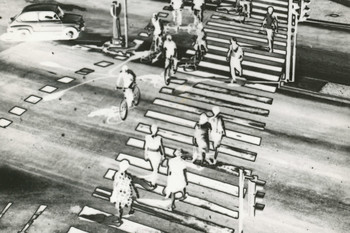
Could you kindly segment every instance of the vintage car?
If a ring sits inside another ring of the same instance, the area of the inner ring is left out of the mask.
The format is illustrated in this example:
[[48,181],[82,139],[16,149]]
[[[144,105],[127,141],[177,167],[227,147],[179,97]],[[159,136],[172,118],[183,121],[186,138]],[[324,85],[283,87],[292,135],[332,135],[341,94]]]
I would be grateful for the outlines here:
[[14,17],[12,17],[7,30],[8,33],[12,33],[17,36],[23,39],[27,38],[31,36],[37,35],[45,37],[61,39],[75,39],[79,36],[80,32],[84,30],[85,24],[82,16],[77,14],[66,13],[56,4],[33,4],[25,7],[22,12]]

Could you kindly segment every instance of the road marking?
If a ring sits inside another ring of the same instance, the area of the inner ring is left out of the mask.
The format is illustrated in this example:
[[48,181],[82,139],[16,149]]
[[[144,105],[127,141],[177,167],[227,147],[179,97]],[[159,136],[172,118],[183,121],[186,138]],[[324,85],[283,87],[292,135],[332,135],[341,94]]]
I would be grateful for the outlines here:
[[36,104],[42,100],[42,98],[38,96],[32,95],[28,96],[24,101],[32,104]]
[[13,121],[3,118],[0,118],[0,127],[5,128],[12,124]]
[[14,203],[9,202],[1,212],[0,215],[0,220],[12,205]]
[[[275,75],[267,74],[259,72],[243,69],[243,76],[248,76],[262,79],[272,81],[277,81],[280,79],[279,76]],[[199,66],[218,70],[223,71],[230,72],[230,68],[229,65],[222,65],[209,62],[205,61],[201,61],[199,64]]]
[[283,1],[279,0],[259,0],[267,3],[269,3],[269,5],[277,4],[282,5],[288,6],[288,1],[285,1],[281,0]]
[[76,79],[71,77],[65,76],[63,77],[58,79],[57,81],[62,83],[66,84],[70,83]]
[[44,212],[47,207],[46,205],[40,205],[38,209],[35,212],[31,218],[27,223],[22,229],[22,230],[17,233],[25,233],[27,232],[29,228],[40,215]]
[[38,90],[46,93],[50,93],[48,94],[52,93],[58,89],[58,88],[53,86],[47,85],[43,87]]
[[[230,43],[229,39],[225,39],[213,37],[211,36],[207,36],[207,41],[213,41],[222,43],[226,44],[230,44]],[[245,48],[243,47],[250,47],[255,46],[255,45],[247,43],[239,42],[237,43],[244,48],[243,49]],[[286,51],[277,49],[273,49],[273,53],[277,53],[279,54],[286,55]]]
[[[213,33],[217,34],[230,36],[233,37],[246,39],[255,41],[267,43],[267,39],[263,38],[254,37],[240,34],[237,34],[232,32],[228,32],[217,30],[212,29],[208,28],[204,28],[205,33],[206,32]],[[286,46],[286,42],[274,41],[274,43],[275,45]]]
[[[232,24],[221,23],[213,21],[209,21],[208,20],[207,25],[211,26],[215,26],[223,28],[227,28],[236,30],[249,32],[252,33],[260,34],[260,29],[256,29],[252,28],[242,27]],[[278,33],[276,33],[275,36],[276,37],[284,39],[288,38],[287,37],[287,35],[282,34]]]
[[[129,138],[126,144],[126,145],[142,149],[144,149],[144,145],[146,143],[142,140],[141,140],[134,138]],[[175,149],[173,148],[166,147],[164,148],[165,150],[165,154],[172,157],[174,155]]]
[[[123,223],[122,225],[118,227],[115,225],[113,225],[113,221],[105,221],[109,218],[108,217],[112,218],[116,221],[116,217],[109,213],[101,211],[97,209],[88,206],[84,206],[83,210],[79,213],[79,218],[86,221],[91,222],[96,222],[101,224],[110,226],[110,227],[119,229],[126,232],[139,232],[156,233],[160,233],[162,232],[158,230],[135,222],[133,222],[127,219],[123,218]],[[94,220],[94,216],[99,216],[102,215],[106,217],[101,221]]]
[[84,231],[74,227],[70,227],[70,228],[67,233],[90,233],[86,231]]
[[[254,7],[255,6],[267,9],[270,5],[271,6],[270,4],[266,3],[256,2],[252,2],[253,9]],[[277,6],[273,6],[274,10],[282,11],[288,13],[288,8],[286,4],[286,7]],[[266,14],[266,11],[265,12]]]
[[[182,104],[162,99],[155,99],[153,103],[154,104],[184,111],[197,114],[198,115],[202,114],[201,113],[210,111],[212,110],[197,107],[195,106]],[[262,130],[266,129],[265,128],[265,123],[248,119],[243,118],[226,114],[220,113],[220,115],[224,117],[223,118],[225,122],[229,122],[240,125],[257,129]]]
[[102,60],[104,61],[102,61],[95,63],[94,64],[94,65],[105,68],[114,64],[113,62]]
[[174,124],[175,124],[192,128],[194,128],[196,123],[192,121],[178,117],[162,113],[149,110],[148,110],[145,115],[147,117],[161,120],[171,122]]
[[159,12],[158,15],[158,17],[166,18],[169,14],[165,12]]
[[[265,10],[260,9],[256,8],[253,7],[252,10],[252,12],[257,13],[263,14],[265,15],[267,11]],[[279,12],[274,12],[274,16],[275,15],[280,18],[286,19],[288,18],[288,14],[278,13]],[[266,18],[264,16],[258,16],[256,15],[254,14],[255,17],[254,18],[258,18],[259,17],[260,20],[260,18],[262,19]],[[288,22],[285,20],[280,20],[280,19],[278,20],[284,23]],[[254,3],[253,4],[254,6]],[[274,7],[275,9],[275,6]],[[252,16],[253,17],[253,14]]]
[[[282,27],[287,27],[287,20],[284,20],[278,19],[279,24],[279,28]],[[266,17],[260,15],[254,14],[253,15],[252,13],[251,18],[260,19],[258,20],[262,20]],[[262,14],[266,14],[266,10],[265,12]],[[280,15],[278,14],[274,13],[277,15]]]
[[142,37],[143,37],[147,38],[151,35],[146,32],[140,32],[138,35]]
[[160,89],[160,93],[164,93],[171,94],[175,91],[174,90],[173,88],[163,87]]
[[14,107],[13,108],[9,110],[9,113],[19,116],[21,116],[25,111],[26,113],[27,109],[16,106]]
[[[242,63],[242,65],[244,65],[259,68],[273,71],[278,72],[282,72],[282,67],[280,67],[269,65],[259,63],[243,60]],[[226,56],[223,56],[210,53],[207,53],[203,56],[206,58],[222,61],[226,62]],[[193,50],[188,50],[187,49],[186,54],[192,55],[195,55],[195,51]],[[244,68],[243,71],[248,70],[248,68]],[[244,51],[244,56],[246,55]],[[229,63],[228,64],[229,66]]]
[[87,68],[83,68],[75,72],[76,73],[82,75],[87,75],[95,71],[92,69]]

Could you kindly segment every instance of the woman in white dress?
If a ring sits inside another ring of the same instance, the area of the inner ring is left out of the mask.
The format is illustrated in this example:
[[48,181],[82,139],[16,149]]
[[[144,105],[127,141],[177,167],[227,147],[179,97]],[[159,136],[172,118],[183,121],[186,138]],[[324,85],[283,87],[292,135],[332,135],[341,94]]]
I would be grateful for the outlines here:
[[152,125],[151,128],[151,135],[146,135],[145,138],[145,152],[144,156],[146,161],[150,161],[152,168],[151,184],[154,186],[156,184],[158,173],[158,169],[165,156],[165,152],[162,141],[162,137],[158,135],[157,136],[158,128],[156,125]]

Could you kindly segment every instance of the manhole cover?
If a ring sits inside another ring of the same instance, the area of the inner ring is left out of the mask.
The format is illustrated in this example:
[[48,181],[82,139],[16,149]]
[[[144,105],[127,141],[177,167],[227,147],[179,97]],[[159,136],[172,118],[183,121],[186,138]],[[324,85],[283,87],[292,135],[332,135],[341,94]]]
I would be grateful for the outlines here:
[[339,14],[333,13],[331,14],[330,14],[327,16],[334,17],[335,18],[341,16]]

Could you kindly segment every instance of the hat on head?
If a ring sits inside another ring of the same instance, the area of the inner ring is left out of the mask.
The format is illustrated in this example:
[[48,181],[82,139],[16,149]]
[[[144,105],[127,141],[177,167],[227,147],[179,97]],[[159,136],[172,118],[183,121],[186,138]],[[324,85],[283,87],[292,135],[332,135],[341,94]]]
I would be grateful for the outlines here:
[[219,114],[220,112],[220,108],[218,106],[214,106],[212,109],[212,111],[215,116]]

